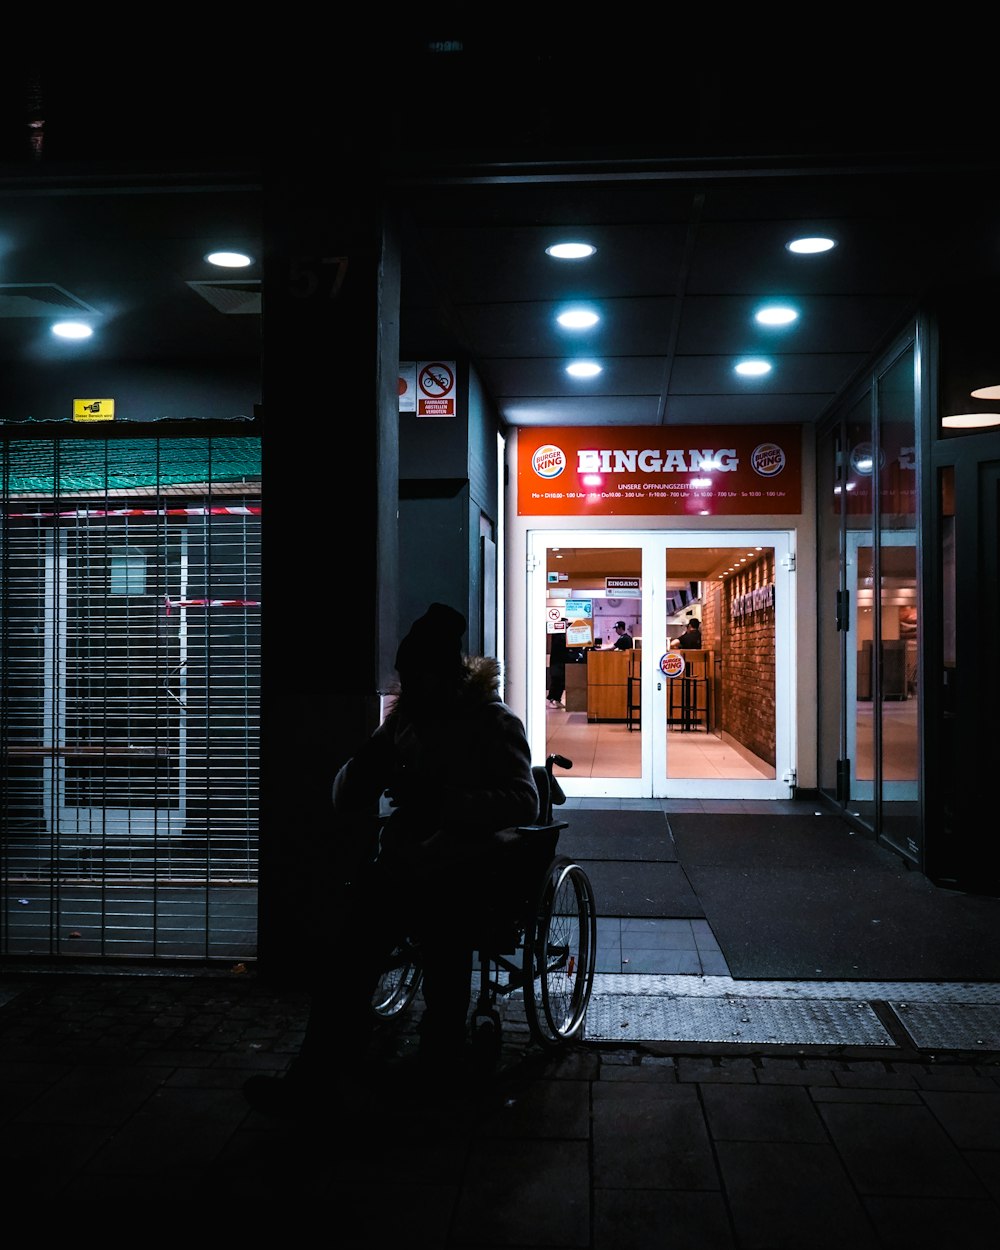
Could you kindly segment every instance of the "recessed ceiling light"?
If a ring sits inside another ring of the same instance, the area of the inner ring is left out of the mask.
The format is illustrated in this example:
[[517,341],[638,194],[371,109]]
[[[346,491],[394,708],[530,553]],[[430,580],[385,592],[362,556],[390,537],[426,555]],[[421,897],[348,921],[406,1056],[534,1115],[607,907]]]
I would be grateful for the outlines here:
[[598,315],[591,310],[583,308],[573,308],[566,310],[558,315],[557,320],[559,324],[566,328],[573,329],[579,329],[588,328],[596,324],[599,320]]
[[586,258],[596,253],[596,247],[588,243],[576,241],[569,241],[552,245],[545,249],[547,254],[557,259],[575,259]]
[[602,372],[602,367],[595,362],[587,361],[577,361],[570,364],[566,367],[566,372],[573,377],[587,378],[596,376]]
[[743,376],[756,377],[765,375],[771,371],[772,366],[768,361],[756,359],[741,361],[735,367],[735,372]]
[[1000,425],[1000,413],[971,413],[967,414],[955,414],[942,417],[942,425],[948,428],[962,428],[966,429],[981,428],[986,428]]
[[215,251],[206,255],[204,259],[208,262],[218,267],[231,268],[243,268],[252,264],[252,258],[248,255],[240,252],[226,251]]
[[67,321],[53,324],[50,332],[59,337],[74,340],[89,338],[93,333],[92,327],[84,323]]
[[1000,400],[1000,385],[990,385],[985,387],[977,388],[970,393],[973,398],[992,400]]
[[829,237],[815,236],[813,237],[804,237],[793,240],[786,244],[787,250],[797,254],[814,254],[826,252],[835,246],[835,241]]
[[760,324],[768,326],[782,326],[790,324],[796,320],[799,315],[796,309],[783,305],[770,305],[760,308],[755,315],[755,320]]

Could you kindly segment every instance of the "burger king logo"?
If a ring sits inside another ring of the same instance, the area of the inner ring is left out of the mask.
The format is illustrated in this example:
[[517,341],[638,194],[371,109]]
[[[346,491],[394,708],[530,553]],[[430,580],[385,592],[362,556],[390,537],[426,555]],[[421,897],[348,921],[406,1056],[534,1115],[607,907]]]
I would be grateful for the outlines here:
[[786,461],[785,454],[781,447],[773,443],[761,443],[751,453],[750,462],[753,469],[759,476],[770,478],[777,476],[784,469]]
[[686,667],[686,659],[680,652],[675,651],[664,654],[661,658],[659,667],[662,673],[668,677],[674,678],[683,674]]
[[550,480],[555,478],[562,474],[567,466],[566,456],[562,449],[555,445],[547,444],[536,449],[532,457],[532,467],[536,474],[543,479]]

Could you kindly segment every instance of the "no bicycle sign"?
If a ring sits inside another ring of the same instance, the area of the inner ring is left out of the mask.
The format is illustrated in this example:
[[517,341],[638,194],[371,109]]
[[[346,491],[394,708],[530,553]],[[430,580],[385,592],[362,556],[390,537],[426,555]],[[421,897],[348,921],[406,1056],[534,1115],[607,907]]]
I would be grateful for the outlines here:
[[456,416],[455,403],[455,362],[428,362],[419,365],[417,375],[417,417],[452,417]]

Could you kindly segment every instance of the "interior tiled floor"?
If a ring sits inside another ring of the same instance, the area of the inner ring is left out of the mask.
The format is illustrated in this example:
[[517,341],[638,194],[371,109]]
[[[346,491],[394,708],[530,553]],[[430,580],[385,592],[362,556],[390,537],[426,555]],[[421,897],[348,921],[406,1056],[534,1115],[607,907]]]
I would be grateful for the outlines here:
[[[546,750],[564,755],[574,760],[574,777],[637,777],[641,776],[640,735],[638,730],[630,731],[625,723],[589,722],[585,712],[568,712],[563,709],[546,708]],[[671,729],[668,733],[668,777],[744,780],[774,779],[774,768],[704,729]]]

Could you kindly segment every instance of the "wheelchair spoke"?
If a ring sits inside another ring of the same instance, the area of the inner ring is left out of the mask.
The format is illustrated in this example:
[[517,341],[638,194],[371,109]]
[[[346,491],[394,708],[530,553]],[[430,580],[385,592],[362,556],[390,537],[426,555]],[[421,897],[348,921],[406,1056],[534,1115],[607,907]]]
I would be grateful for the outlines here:
[[525,988],[526,1006],[533,1033],[543,1045],[556,1046],[577,1035],[582,1027],[591,992],[596,954],[596,921],[591,884],[581,867],[562,857],[551,865],[538,909],[538,921],[532,949],[534,984]]
[[372,1010],[378,1018],[391,1018],[400,1014],[408,1008],[418,991],[422,978],[418,952],[408,944],[403,944],[394,950],[377,984],[372,1001]]

